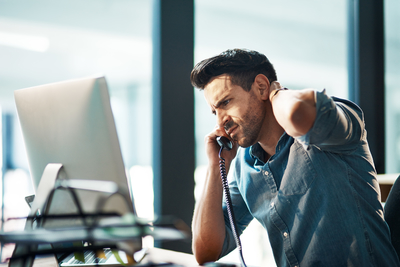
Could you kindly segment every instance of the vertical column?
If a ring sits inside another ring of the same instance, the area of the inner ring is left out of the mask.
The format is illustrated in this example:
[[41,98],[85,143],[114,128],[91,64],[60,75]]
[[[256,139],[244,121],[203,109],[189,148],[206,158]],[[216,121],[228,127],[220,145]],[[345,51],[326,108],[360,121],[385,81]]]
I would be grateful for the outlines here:
[[[153,37],[153,159],[154,185],[154,202],[156,215],[174,215],[190,226],[191,223],[194,205],[194,178],[195,156],[194,125],[194,90],[190,83],[190,72],[193,67],[194,53],[194,0],[154,0]],[[191,252],[191,246],[190,241],[176,241],[172,242],[161,242],[155,245],[165,248],[185,252]]]
[[363,110],[365,114],[365,119],[368,136],[368,140],[378,173],[385,173],[385,140],[384,91],[385,87],[384,80],[384,5],[383,0],[349,0],[348,32],[349,56],[349,79],[350,99],[356,102]]
[[[1,118],[0,116],[0,130],[1,128],[0,144],[1,176],[1,190],[0,188],[1,196],[1,226],[0,230],[3,231],[4,229],[5,215],[4,210],[5,210],[4,206],[5,184],[5,175],[8,170],[15,168],[13,161],[13,150],[14,152],[13,143],[13,120],[14,118],[12,114],[8,112],[4,112],[0,107]],[[0,259],[3,253],[4,243],[0,243]]]

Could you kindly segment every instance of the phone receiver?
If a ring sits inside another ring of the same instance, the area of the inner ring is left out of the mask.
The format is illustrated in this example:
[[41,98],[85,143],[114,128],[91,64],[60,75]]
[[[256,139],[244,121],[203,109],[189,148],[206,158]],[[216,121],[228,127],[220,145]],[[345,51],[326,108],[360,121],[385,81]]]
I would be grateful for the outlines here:
[[233,146],[232,143],[227,137],[223,136],[218,136],[216,139],[216,140],[220,146],[229,151],[230,150],[231,150]]

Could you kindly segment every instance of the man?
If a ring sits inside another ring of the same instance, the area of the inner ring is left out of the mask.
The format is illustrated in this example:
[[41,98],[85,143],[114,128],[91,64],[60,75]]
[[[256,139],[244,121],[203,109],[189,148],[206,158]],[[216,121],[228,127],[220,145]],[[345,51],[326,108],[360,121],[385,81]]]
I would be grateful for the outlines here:
[[234,142],[234,149],[222,151],[228,170],[232,160],[236,157],[235,163],[232,167],[233,179],[230,183],[231,196],[239,234],[243,231],[253,218],[257,219],[267,230],[277,266],[399,266],[399,260],[391,244],[389,229],[384,219],[374,164],[368,146],[362,110],[350,101],[327,96],[325,91],[319,92],[310,89],[300,90],[289,90],[279,85],[273,66],[263,54],[253,51],[235,49],[226,51],[217,56],[204,60],[196,65],[191,74],[192,85],[203,90],[205,98],[217,120],[217,127],[205,138],[206,150],[209,161],[204,191],[196,206],[192,225],[193,231],[193,250],[198,263],[216,260],[236,248],[222,195],[222,187],[220,178],[217,136],[226,136]]

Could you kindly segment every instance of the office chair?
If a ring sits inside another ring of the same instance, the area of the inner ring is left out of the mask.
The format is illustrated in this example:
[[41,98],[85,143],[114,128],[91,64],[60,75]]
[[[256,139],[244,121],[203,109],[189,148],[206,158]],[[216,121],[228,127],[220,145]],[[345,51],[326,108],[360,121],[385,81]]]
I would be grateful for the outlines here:
[[395,181],[391,189],[386,201],[384,208],[384,217],[390,229],[391,233],[391,240],[392,244],[396,251],[400,259],[400,175]]

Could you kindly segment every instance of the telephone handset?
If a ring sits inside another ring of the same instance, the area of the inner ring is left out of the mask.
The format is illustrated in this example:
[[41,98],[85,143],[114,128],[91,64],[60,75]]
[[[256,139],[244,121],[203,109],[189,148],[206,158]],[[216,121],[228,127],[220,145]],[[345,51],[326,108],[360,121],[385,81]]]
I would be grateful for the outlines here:
[[221,147],[227,149],[228,151],[232,149],[233,146],[232,143],[227,137],[223,136],[218,136],[216,139],[218,143],[220,146]]
[[228,182],[227,181],[227,177],[225,163],[225,159],[220,155],[223,149],[229,150],[228,151],[232,149],[233,145],[231,141],[227,137],[221,136],[217,136],[216,140],[220,146],[219,156],[220,160],[219,163],[220,168],[220,172],[224,193],[229,218],[231,227],[239,254],[242,267],[246,267],[243,257],[241,244],[239,236],[233,211]]

